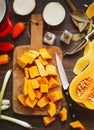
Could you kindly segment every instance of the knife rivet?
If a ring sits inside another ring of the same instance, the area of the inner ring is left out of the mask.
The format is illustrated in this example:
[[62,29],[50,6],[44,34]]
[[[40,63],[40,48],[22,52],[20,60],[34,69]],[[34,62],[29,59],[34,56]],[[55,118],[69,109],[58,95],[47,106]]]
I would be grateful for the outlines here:
[[70,106],[72,106],[71,102],[69,105]]
[[75,117],[75,114],[73,114],[72,117]]

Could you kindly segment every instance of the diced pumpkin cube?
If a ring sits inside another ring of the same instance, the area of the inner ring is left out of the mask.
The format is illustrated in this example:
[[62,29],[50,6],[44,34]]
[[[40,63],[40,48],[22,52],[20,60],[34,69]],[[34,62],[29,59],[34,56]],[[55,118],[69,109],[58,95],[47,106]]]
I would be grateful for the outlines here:
[[24,70],[26,79],[27,78],[29,78],[29,68],[25,67]]
[[42,77],[47,76],[48,75],[43,65],[38,58],[37,60],[36,58],[35,62],[38,68],[39,72],[41,76]]
[[26,96],[23,94],[19,94],[17,97],[20,102],[23,106],[27,106],[25,100],[26,100]]
[[39,50],[39,51],[41,55],[43,58],[44,59],[52,59],[52,57],[46,48],[42,48],[40,49]]
[[33,54],[26,51],[23,55],[22,57],[26,57],[27,60],[28,58],[28,63],[30,64],[35,60],[36,56],[36,55]]
[[38,57],[40,53],[38,51],[34,50],[28,50],[28,52],[33,54],[37,57]]
[[82,130],[86,130],[84,126],[83,126],[79,120],[78,120],[71,122],[70,125],[72,128],[78,128]]
[[54,88],[59,86],[59,84],[57,80],[52,77],[50,77],[49,82],[49,88],[48,86],[49,89]]
[[31,100],[34,100],[36,95],[35,94],[34,90],[31,83],[31,80],[28,80],[28,94]]
[[39,71],[36,65],[32,66],[29,68],[29,73],[31,78],[34,78],[40,75]]
[[37,79],[31,79],[31,82],[33,89],[36,89],[40,87],[38,82]]
[[48,100],[46,96],[42,96],[44,97],[41,97],[37,103],[37,105],[41,108],[42,108],[47,105],[49,101]]
[[48,64],[47,66],[46,64],[46,71],[48,75],[58,76],[57,75],[57,70],[55,65]]
[[48,80],[47,77],[38,77],[37,80],[39,83],[40,84],[48,84]]
[[40,56],[38,58],[44,66],[48,64],[48,61],[44,59]]
[[24,80],[23,93],[25,96],[28,94],[28,80],[25,76]]
[[62,122],[67,120],[67,109],[66,108],[62,108],[62,109],[59,113],[60,120],[62,121]]
[[55,91],[48,93],[47,97],[51,100],[49,101],[55,102],[63,98],[62,91],[58,90],[56,91]]
[[42,95],[43,94],[39,91],[41,90],[34,90],[35,94],[37,99],[40,99]]
[[28,61],[25,59],[23,60],[22,58],[18,57],[17,59],[17,63],[21,68],[25,68],[25,66],[26,66]]
[[27,96],[26,101],[27,106],[28,106],[32,108],[34,108],[38,100],[38,99],[35,98],[34,100],[31,100],[29,96]]
[[49,92],[48,91],[48,84],[40,84],[40,92],[45,93]]
[[56,104],[52,102],[49,102],[48,112],[52,118],[56,113]]
[[56,118],[55,117],[45,116],[44,118],[43,116],[44,125],[46,126],[53,122]]

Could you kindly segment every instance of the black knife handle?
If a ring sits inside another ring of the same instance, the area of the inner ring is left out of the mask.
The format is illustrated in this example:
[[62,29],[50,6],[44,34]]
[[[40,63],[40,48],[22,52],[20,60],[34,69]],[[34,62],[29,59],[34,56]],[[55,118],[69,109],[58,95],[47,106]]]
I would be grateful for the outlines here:
[[72,121],[74,121],[78,120],[78,118],[75,112],[75,107],[73,105],[71,97],[70,97],[68,89],[64,90],[65,95],[66,97],[65,96],[67,103],[70,115]]

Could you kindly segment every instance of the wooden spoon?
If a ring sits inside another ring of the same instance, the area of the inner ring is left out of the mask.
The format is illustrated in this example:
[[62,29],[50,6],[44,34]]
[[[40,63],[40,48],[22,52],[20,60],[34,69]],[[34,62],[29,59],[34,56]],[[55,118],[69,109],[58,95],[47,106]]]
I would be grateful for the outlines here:
[[[83,14],[84,16],[85,12],[83,10],[79,9],[76,8],[73,4],[71,0],[66,0],[67,3],[73,12],[74,13],[78,13],[82,15]],[[79,22],[73,18],[72,19],[72,20],[75,26],[78,27],[79,27]],[[87,26],[86,25],[85,30],[89,29],[88,28],[88,23]]]

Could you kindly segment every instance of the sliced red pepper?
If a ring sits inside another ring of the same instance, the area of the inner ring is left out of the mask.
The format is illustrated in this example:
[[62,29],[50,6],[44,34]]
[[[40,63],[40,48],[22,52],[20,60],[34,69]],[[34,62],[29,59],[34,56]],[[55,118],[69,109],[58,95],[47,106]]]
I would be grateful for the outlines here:
[[12,51],[14,49],[14,45],[10,42],[0,42],[0,50],[1,52],[5,52]]

